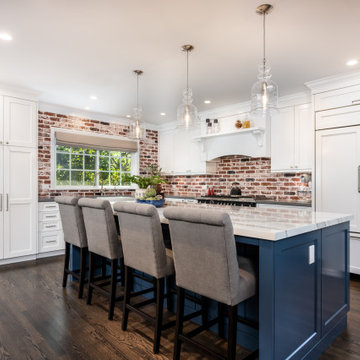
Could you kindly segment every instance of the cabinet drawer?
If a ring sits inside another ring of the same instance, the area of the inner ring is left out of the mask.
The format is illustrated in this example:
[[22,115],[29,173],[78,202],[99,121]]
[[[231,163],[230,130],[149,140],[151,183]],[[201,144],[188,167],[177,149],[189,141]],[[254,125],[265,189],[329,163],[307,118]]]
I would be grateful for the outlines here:
[[60,215],[59,211],[40,211],[39,214],[39,221],[59,221],[60,219]]
[[39,202],[39,211],[50,211],[59,210],[59,207],[57,203],[55,202]]
[[39,222],[39,230],[41,233],[44,232],[60,230],[62,230],[61,221],[43,221]]
[[315,95],[314,105],[315,107],[315,111],[319,111],[352,105],[360,104],[360,85],[355,85],[357,86],[352,86],[340,89],[325,92]]
[[63,232],[61,231],[56,231],[52,232],[48,232],[40,233],[39,236],[39,251],[42,252],[52,251],[56,250],[60,250],[64,248]]
[[320,112],[316,114],[316,125],[315,123],[316,130],[352,126],[360,125],[360,105],[355,106],[350,106],[342,108],[334,109]]

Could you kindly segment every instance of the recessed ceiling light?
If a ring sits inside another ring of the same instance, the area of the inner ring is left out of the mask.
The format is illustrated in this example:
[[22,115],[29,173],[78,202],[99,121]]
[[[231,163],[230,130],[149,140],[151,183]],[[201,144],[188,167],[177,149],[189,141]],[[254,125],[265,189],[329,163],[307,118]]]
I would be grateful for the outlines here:
[[88,107],[85,107],[85,110],[90,110],[90,107],[86,106]]
[[97,100],[97,96],[93,95],[91,95],[90,98],[92,100]]
[[166,113],[165,112],[161,112],[160,115],[162,116],[166,116]]
[[11,41],[13,39],[11,35],[7,33],[0,33],[0,40],[7,41]]
[[358,64],[360,62],[356,59],[352,59],[346,62],[347,67],[348,66],[353,66]]
[[131,115],[126,115],[127,118],[131,118]]
[[206,104],[210,104],[211,102],[211,100],[205,100],[204,103]]

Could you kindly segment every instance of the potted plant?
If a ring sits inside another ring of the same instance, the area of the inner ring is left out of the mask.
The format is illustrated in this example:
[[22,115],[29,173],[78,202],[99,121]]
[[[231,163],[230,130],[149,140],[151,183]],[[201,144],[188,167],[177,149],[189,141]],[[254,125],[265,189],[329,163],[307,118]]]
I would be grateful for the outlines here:
[[154,188],[148,188],[145,193],[143,197],[139,199],[138,197],[136,200],[136,202],[141,203],[146,203],[154,205],[156,207],[161,207],[163,206],[165,201],[163,197],[161,195],[157,195],[156,193],[156,189]]
[[142,175],[136,175],[124,174],[122,177],[122,182],[125,183],[130,183],[138,185],[138,189],[135,192],[135,198],[139,199],[143,198],[145,194],[147,189],[150,187],[152,187],[156,189],[157,185],[164,183],[167,183],[167,180],[163,178],[160,174],[161,173],[154,174],[152,173],[149,175],[140,176]]

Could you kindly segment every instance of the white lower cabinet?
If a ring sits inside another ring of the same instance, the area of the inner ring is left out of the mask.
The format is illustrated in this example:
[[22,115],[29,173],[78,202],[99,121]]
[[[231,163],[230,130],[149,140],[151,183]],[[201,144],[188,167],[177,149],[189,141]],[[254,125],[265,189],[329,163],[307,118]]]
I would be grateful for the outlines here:
[[2,196],[2,226],[0,229],[2,241],[2,258],[6,259],[11,258],[35,254],[37,250],[37,169],[36,150],[31,148],[12,146],[3,146],[0,155],[0,176],[2,173],[2,187],[0,187]]
[[64,249],[64,238],[58,204],[54,202],[40,202],[39,205],[39,238],[38,236],[39,241],[38,252],[43,253]]

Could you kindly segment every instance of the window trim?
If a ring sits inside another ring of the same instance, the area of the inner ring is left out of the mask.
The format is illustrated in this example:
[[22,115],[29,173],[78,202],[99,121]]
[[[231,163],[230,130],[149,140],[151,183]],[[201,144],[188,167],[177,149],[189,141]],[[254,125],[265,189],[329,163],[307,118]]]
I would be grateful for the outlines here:
[[[60,186],[56,185],[56,140],[55,133],[56,131],[69,132],[81,135],[85,135],[98,136],[104,138],[115,139],[113,138],[119,139],[130,140],[123,136],[119,136],[100,134],[95,134],[91,132],[80,131],[76,130],[53,127],[51,127],[50,139],[51,145],[50,164],[51,162],[50,186],[50,190],[100,190],[102,185],[94,186],[74,186],[62,185]],[[131,154],[131,175],[139,175],[139,140],[138,143],[138,151]],[[102,188],[105,190],[133,190],[137,188],[136,185],[117,186],[113,186],[109,185]]]

